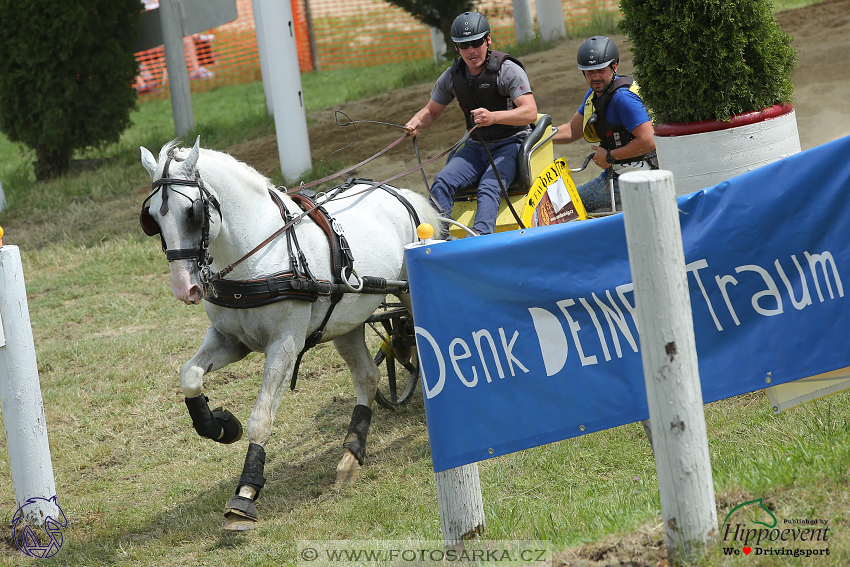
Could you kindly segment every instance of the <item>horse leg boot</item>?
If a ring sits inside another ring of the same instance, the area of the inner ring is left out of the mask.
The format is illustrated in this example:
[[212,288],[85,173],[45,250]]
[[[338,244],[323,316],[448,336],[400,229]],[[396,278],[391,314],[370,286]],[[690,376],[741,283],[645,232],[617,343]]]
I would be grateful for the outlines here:
[[342,446],[347,450],[337,466],[337,475],[336,486],[339,487],[356,482],[361,472],[365,457],[366,440],[371,421],[372,410],[367,406],[357,404],[354,409],[348,431]]
[[191,398],[185,398],[186,405],[196,431],[201,436],[225,444],[231,444],[241,439],[243,432],[241,423],[232,413],[219,407],[211,411],[208,405],[208,400],[205,395],[201,394]]
[[258,519],[258,515],[254,502],[258,497],[266,479],[263,475],[266,456],[263,446],[255,443],[250,443],[235,496],[227,501],[225,513],[225,523],[223,527],[224,531],[245,531],[253,529],[256,525]]
[[204,375],[212,371],[244,358],[249,351],[242,345],[236,344],[219,333],[214,327],[210,326],[202,343],[195,355],[182,366],[180,374],[180,385],[185,397],[185,402],[195,430],[202,437],[208,438],[224,444],[229,444],[239,440],[242,436],[242,425],[232,413],[220,407],[210,411],[208,400],[202,393]]
[[348,431],[344,441],[344,455],[338,464],[336,486],[340,487],[355,482],[359,476],[365,457],[366,440],[372,416],[371,407],[374,400],[380,373],[365,342],[365,325],[361,325],[345,335],[334,340],[334,345],[350,370],[357,397]]

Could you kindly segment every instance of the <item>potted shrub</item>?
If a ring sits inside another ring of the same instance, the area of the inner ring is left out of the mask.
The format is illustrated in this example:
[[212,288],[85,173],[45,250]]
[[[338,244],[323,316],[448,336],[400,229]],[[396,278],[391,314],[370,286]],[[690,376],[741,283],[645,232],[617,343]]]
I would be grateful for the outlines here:
[[790,45],[793,38],[781,29],[772,12],[772,0],[620,0],[624,18],[618,25],[629,37],[634,60],[634,77],[639,85],[641,96],[654,122],[659,161],[662,168],[674,171],[678,195],[685,194],[711,186],[733,176],[801,151],[792,99],[795,91],[789,75],[796,63],[796,52]]

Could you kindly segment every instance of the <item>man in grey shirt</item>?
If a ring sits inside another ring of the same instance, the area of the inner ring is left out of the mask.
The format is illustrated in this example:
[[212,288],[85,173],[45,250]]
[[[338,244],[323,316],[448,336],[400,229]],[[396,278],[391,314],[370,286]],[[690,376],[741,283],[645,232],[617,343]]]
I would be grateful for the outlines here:
[[504,186],[508,187],[516,175],[517,157],[522,141],[531,130],[530,126],[537,118],[537,109],[528,78],[521,63],[511,56],[491,49],[490,27],[485,17],[477,12],[467,12],[457,17],[452,25],[451,36],[460,55],[436,82],[427,105],[409,120],[405,127],[415,135],[431,127],[451,101],[456,97],[465,115],[467,129],[478,126],[472,134],[472,140],[463,146],[436,177],[431,190],[431,202],[447,216],[451,216],[456,191],[478,182],[478,205],[473,229],[480,234],[493,234],[501,198],[500,185],[484,146],[488,149]]

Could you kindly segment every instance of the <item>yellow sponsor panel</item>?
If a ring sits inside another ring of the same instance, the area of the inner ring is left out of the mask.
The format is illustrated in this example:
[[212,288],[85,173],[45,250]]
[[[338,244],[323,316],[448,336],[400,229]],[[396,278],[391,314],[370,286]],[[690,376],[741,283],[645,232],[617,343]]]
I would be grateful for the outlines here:
[[775,414],[797,406],[850,388],[850,366],[830,372],[816,375],[796,381],[766,388],[765,391]]
[[[512,204],[525,227],[542,226],[589,218],[577,192],[565,159],[561,158],[550,162],[538,175],[527,194],[519,194],[509,195]],[[454,219],[467,226],[473,226],[477,203],[476,199],[455,202],[453,212]],[[496,223],[496,232],[519,229],[519,225],[510,209],[503,201]],[[453,225],[450,229],[450,234],[462,238],[468,233]]]

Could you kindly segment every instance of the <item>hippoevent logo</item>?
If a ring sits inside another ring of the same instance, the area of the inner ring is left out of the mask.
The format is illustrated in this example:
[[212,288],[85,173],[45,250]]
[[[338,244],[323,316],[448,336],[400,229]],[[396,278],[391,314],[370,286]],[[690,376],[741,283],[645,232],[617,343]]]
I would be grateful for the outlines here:
[[[68,520],[58,503],[57,496],[48,499],[37,497],[28,499],[26,503],[15,512],[11,523],[13,530],[14,540],[19,550],[29,556],[42,559],[52,557],[61,549],[63,542],[63,536],[62,529],[68,527]],[[60,518],[54,518],[48,515],[44,520],[41,529],[33,528],[27,521],[27,517],[36,512],[34,508],[43,506],[44,501],[56,507]]]
[[805,557],[829,555],[828,543],[831,529],[828,525],[828,520],[815,518],[794,518],[778,520],[771,510],[764,504],[763,498],[745,502],[732,509],[726,517],[721,527],[721,538],[724,555],[784,556]]

